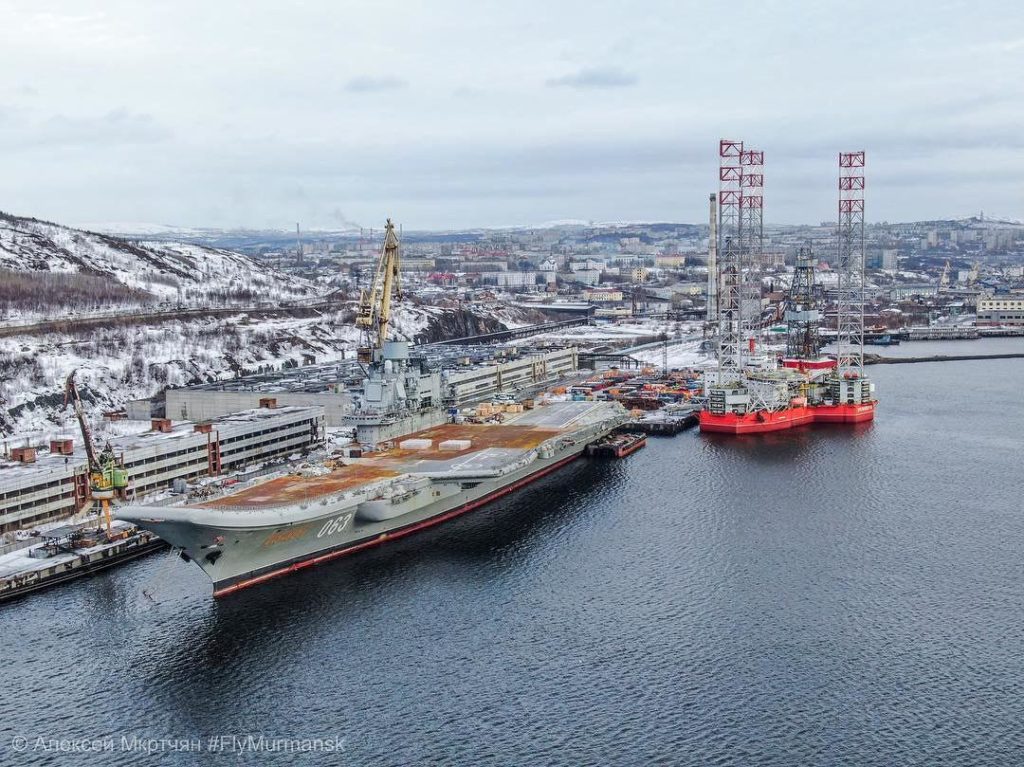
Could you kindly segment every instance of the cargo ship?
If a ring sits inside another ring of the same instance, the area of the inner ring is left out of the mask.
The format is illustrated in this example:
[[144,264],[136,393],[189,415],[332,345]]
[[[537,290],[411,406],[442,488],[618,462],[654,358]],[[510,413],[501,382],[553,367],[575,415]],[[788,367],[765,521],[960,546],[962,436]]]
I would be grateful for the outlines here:
[[411,353],[409,343],[388,337],[391,298],[398,293],[399,245],[391,220],[387,222],[383,249],[371,287],[362,294],[355,324],[365,331],[365,343],[357,352],[365,366],[365,378],[350,390],[353,405],[345,420],[354,430],[356,445],[346,456],[289,474],[260,480],[221,496],[177,505],[128,506],[117,515],[157,534],[211,577],[215,598],[348,554],[404,537],[472,511],[563,468],[583,454],[587,445],[601,439],[628,421],[627,411],[616,402],[568,401],[505,406],[499,418],[464,420],[445,398],[439,372]]

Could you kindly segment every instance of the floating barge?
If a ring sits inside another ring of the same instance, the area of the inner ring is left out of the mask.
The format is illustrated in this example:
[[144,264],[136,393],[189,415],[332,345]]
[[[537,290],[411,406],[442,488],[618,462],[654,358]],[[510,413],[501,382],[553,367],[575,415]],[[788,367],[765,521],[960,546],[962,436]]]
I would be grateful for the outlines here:
[[814,405],[794,405],[778,410],[761,410],[753,412],[716,414],[705,412],[700,414],[700,427],[703,432],[738,434],[761,433],[784,430],[814,423],[850,424],[867,422],[873,420],[875,409],[875,402],[860,404]]
[[587,446],[586,454],[592,457],[623,458],[637,451],[646,445],[646,436],[641,433],[623,432],[609,435]]
[[628,428],[632,431],[638,431],[649,435],[666,436],[672,436],[696,426],[699,422],[699,411],[694,408],[685,412],[677,413],[667,412],[663,410],[647,414],[634,420]]
[[123,522],[114,522],[112,538],[107,539],[105,533],[87,525],[66,525],[46,531],[40,536],[43,542],[0,556],[0,602],[6,602],[81,577],[95,573],[165,548],[168,544],[152,533]]

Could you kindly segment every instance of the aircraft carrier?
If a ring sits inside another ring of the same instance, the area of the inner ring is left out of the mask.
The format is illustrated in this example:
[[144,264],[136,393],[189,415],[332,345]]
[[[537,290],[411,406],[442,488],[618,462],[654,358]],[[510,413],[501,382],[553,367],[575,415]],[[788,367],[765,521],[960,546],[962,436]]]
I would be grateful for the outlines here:
[[260,481],[231,494],[190,505],[128,507],[117,516],[156,533],[210,575],[217,597],[342,555],[394,540],[466,513],[553,472],[579,457],[588,445],[627,421],[626,413],[617,403],[564,401],[536,407],[500,424],[444,424],[414,433],[396,443],[332,469],[287,475]]
[[360,447],[346,458],[254,483],[225,495],[189,504],[130,506],[119,510],[118,517],[155,533],[210,575],[216,597],[352,552],[389,541],[464,514],[555,471],[579,457],[589,445],[628,421],[626,410],[616,402],[556,401],[530,408],[516,403],[499,413],[467,421],[445,402],[440,373],[421,358],[411,356],[408,343],[387,338],[392,295],[398,295],[399,242],[389,219],[380,261],[371,288],[363,294],[355,323],[366,332],[366,345],[358,350],[366,374],[360,385],[352,389],[353,409],[346,418]]

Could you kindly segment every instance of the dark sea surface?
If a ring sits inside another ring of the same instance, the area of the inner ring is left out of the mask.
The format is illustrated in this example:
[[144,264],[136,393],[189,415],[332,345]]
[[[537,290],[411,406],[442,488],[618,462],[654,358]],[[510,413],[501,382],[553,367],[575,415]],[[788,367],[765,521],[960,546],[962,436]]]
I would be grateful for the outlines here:
[[984,355],[1024,353],[1024,337],[986,337],[977,339],[967,339],[951,341],[921,341],[905,342],[892,346],[875,346],[869,345],[865,347],[866,353],[887,357],[922,357],[936,355],[952,356],[961,355]]
[[[917,765],[1024,765],[1024,359],[872,367],[881,402],[875,423],[856,427],[817,427],[741,439],[694,433],[658,439],[622,462],[583,461],[479,512],[431,531],[215,601],[199,569],[161,554],[0,608],[0,637],[4,646],[0,693],[0,765],[16,764]],[[209,738],[343,738],[344,752],[302,755],[246,751]],[[37,738],[109,739],[111,750],[85,753],[41,749]],[[201,741],[189,752],[130,752],[131,737]],[[13,751],[14,737],[27,738],[26,751]]]

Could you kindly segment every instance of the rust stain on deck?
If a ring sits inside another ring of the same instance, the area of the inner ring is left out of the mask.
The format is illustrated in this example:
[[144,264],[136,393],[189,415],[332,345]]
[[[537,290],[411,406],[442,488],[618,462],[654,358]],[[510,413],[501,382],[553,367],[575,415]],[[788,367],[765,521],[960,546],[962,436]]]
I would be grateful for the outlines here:
[[[562,430],[540,428],[529,426],[501,425],[444,424],[392,440],[396,447],[391,450],[374,454],[382,459],[425,458],[447,458],[464,455],[489,448],[533,449],[545,441],[560,434]],[[399,443],[409,439],[428,439],[433,441],[432,447],[424,450],[403,450],[398,448]],[[438,449],[438,444],[451,440],[471,440],[471,448],[459,451],[442,451]]]
[[[340,467],[326,474],[308,477],[292,475],[276,478],[219,498],[194,505],[207,508],[272,507],[292,504],[348,490],[382,479],[396,477],[413,467],[420,460],[443,460],[467,455],[490,448],[502,448],[526,450],[533,449],[545,441],[562,433],[561,429],[514,425],[444,424],[394,439],[395,449],[367,455],[352,465]],[[407,439],[432,439],[432,448],[424,450],[401,450],[396,445]],[[438,445],[447,440],[469,440],[472,446],[465,450],[440,451]]]
[[343,491],[381,479],[398,476],[399,473],[383,466],[361,463],[356,465],[344,466],[324,475],[309,477],[292,475],[276,478],[250,487],[228,496],[197,504],[201,507],[214,508],[251,507],[269,507],[291,504]]

